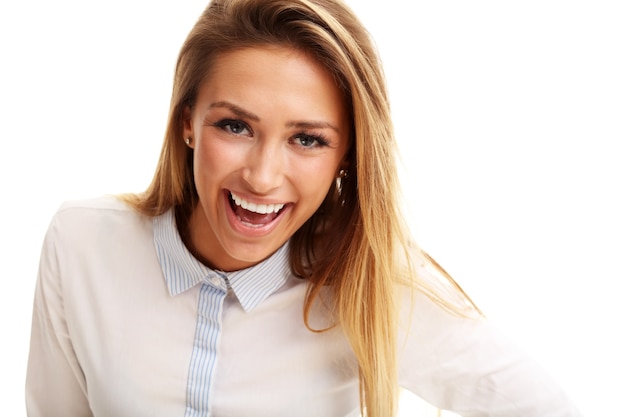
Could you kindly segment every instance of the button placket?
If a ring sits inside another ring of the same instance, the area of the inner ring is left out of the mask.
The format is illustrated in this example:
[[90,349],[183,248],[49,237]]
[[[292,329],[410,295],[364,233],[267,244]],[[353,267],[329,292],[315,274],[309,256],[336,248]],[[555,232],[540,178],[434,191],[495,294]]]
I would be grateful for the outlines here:
[[203,279],[204,282],[209,285],[225,293],[227,289],[227,285],[225,281],[225,277],[223,277],[218,273],[217,273],[213,271]]

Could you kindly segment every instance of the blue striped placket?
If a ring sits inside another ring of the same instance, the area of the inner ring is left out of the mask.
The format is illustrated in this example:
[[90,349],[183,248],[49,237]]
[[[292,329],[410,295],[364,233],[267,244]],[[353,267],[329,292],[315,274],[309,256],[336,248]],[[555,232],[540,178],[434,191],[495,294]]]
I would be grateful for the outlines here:
[[217,350],[221,328],[221,319],[223,303],[227,292],[204,283],[201,287],[198,306],[198,314],[194,344],[189,370],[189,375],[186,412],[184,417],[202,417],[209,416],[209,396],[214,376],[214,372],[217,359]]

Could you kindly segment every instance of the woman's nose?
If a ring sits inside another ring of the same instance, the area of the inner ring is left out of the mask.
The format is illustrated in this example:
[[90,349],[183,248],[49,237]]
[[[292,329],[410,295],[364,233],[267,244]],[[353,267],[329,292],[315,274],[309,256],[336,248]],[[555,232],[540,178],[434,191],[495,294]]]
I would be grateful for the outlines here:
[[249,149],[249,154],[247,158],[243,176],[245,181],[250,185],[251,191],[260,194],[266,194],[277,188],[282,184],[285,174],[283,168],[285,165],[284,160],[285,156],[282,151],[280,144],[263,143],[259,143]]

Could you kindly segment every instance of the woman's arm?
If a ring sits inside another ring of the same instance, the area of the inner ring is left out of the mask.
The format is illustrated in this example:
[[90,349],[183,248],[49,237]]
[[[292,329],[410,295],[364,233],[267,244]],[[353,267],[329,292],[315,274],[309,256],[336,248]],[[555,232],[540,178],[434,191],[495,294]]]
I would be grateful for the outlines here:
[[87,389],[80,365],[75,355],[64,313],[64,299],[57,250],[55,220],[53,220],[44,241],[40,263],[34,303],[31,340],[26,383],[26,403],[28,417],[48,417],[53,416],[82,417],[92,417],[87,398]]
[[[420,292],[415,291],[412,308],[407,304],[402,319],[406,323],[401,329],[399,342],[400,356],[400,377],[402,386],[442,409],[450,410],[467,417],[580,417],[579,413],[569,398],[548,374],[531,357],[521,350],[484,318],[464,318],[456,316],[446,311]],[[420,269],[420,274],[432,274],[427,270]]]

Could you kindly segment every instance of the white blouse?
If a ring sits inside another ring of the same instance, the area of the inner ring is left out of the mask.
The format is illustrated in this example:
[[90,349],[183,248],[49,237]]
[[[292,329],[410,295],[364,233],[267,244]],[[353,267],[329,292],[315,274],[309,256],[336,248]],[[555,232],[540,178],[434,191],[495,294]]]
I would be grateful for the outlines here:
[[[28,416],[163,417],[258,417],[359,416],[357,368],[351,349],[338,329],[314,334],[303,325],[303,307],[307,283],[289,272],[287,244],[267,260],[249,269],[228,273],[212,270],[195,259],[187,250],[178,235],[172,210],[152,220],[111,197],[63,204],[53,219],[44,242],[35,297],[26,390]],[[432,404],[465,416],[573,417],[580,416],[568,398],[535,362],[516,348],[486,320],[458,318],[447,313],[423,296],[416,294],[412,308],[406,307],[400,334],[400,384]],[[331,324],[327,312],[320,306],[312,312],[312,325],[321,329]]]

